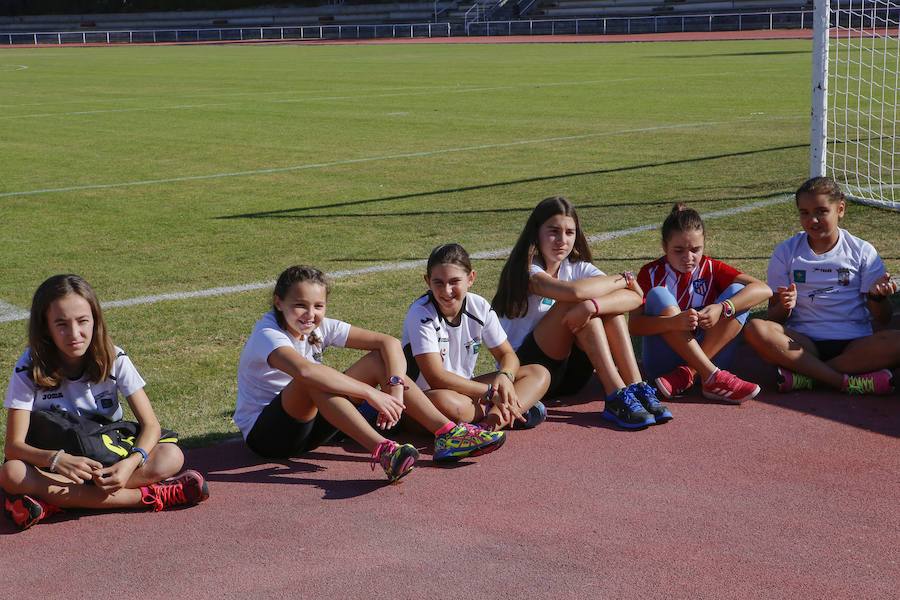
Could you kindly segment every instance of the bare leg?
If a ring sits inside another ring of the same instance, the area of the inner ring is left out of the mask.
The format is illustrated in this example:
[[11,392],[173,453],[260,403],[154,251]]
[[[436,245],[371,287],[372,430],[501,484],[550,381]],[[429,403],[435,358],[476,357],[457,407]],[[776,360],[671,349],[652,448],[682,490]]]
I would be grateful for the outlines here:
[[476,409],[476,403],[469,397],[452,390],[441,389],[439,390],[430,390],[425,393],[427,397],[444,416],[454,422],[473,422],[484,416],[484,412],[480,408]]
[[[550,382],[550,375],[545,367],[538,365],[527,365],[519,368],[514,385],[520,406],[523,413],[535,405],[546,392]],[[512,426],[512,422],[504,419],[499,408],[493,406],[485,416],[485,427],[494,430]],[[497,371],[476,377],[475,380],[483,382],[491,382],[497,377]],[[483,409],[479,404],[476,408],[476,412],[483,413]]]
[[625,315],[605,315],[601,317],[603,321],[605,331],[614,362],[625,384],[631,384],[642,381],[631,340]]
[[174,443],[164,443],[156,445],[150,452],[148,458],[143,466],[134,471],[125,486],[126,488],[137,489],[173,476],[180,471],[184,463],[184,455],[180,448]]
[[124,488],[110,494],[93,485],[78,484],[70,481],[61,475],[44,472],[31,465],[19,460],[11,460],[0,466],[0,485],[8,494],[26,494],[40,499],[60,507],[97,509],[124,508],[135,508],[144,507],[140,490]]
[[[710,377],[717,369],[705,353],[690,331],[673,331],[660,334],[666,343],[686,362],[688,367],[700,374],[704,381]],[[660,312],[661,316],[671,317],[681,313],[676,306],[668,306]]]
[[721,318],[716,325],[705,332],[704,338],[700,346],[706,356],[712,359],[729,343],[739,334],[743,326],[737,319],[729,319]]
[[847,346],[842,354],[830,360],[826,364],[838,372],[852,374],[864,373],[886,368],[891,369],[900,365],[900,330],[883,330],[866,337],[856,339]]
[[819,359],[815,344],[806,336],[774,322],[754,318],[746,325],[744,335],[746,340],[765,361],[808,376],[838,389],[842,388],[843,380],[842,373]]

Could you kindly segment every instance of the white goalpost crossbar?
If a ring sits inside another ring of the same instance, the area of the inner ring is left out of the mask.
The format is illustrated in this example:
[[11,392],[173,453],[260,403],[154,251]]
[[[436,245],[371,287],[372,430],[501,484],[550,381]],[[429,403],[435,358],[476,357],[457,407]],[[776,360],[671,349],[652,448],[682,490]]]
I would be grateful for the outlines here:
[[900,211],[900,149],[898,128],[900,88],[900,0],[815,0],[810,147],[810,176],[829,175],[841,184],[848,196],[854,201]]

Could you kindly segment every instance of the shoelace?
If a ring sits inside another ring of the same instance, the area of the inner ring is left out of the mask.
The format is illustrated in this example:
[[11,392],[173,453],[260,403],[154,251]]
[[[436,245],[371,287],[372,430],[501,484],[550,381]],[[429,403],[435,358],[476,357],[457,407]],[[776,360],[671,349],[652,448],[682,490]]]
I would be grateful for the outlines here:
[[390,440],[386,440],[380,443],[379,443],[373,451],[371,457],[370,467],[374,471],[376,464],[381,464],[382,456],[386,454],[391,454],[394,450],[395,443]]
[[863,377],[849,376],[847,384],[847,392],[850,394],[859,394],[874,393],[875,389],[875,384],[873,379],[868,377]]
[[644,382],[639,382],[636,386],[635,391],[640,394],[643,398],[650,406],[654,406],[660,403],[653,388],[648,384]]
[[155,511],[161,511],[167,506],[185,504],[187,501],[182,483],[175,483],[166,485],[155,485],[150,488],[153,500],[152,504]]
[[626,406],[632,411],[644,410],[640,402],[636,397],[633,392],[625,388],[622,392],[621,396]]

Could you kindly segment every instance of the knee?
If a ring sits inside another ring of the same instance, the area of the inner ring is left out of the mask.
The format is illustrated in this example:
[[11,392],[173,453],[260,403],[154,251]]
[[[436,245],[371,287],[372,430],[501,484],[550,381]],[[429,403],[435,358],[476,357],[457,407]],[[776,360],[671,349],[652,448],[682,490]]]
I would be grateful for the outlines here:
[[536,364],[527,365],[520,368],[518,374],[523,377],[528,377],[534,380],[539,386],[549,386],[550,378],[550,373],[544,366]]
[[900,366],[900,330],[891,329],[876,332],[874,336],[878,342],[878,347],[892,357],[891,362],[892,367]]
[[672,316],[680,312],[676,299],[668,289],[662,286],[658,286],[650,289],[646,294],[645,313],[650,316]]
[[734,282],[724,289],[720,294],[716,300],[720,302],[733,297],[746,287],[743,283]]
[[27,475],[28,466],[23,461],[17,460],[9,460],[0,467],[0,486],[6,492],[12,494],[21,493],[22,487]]
[[144,476],[149,480],[154,481],[160,481],[174,475],[180,471],[184,463],[184,455],[181,449],[175,443],[162,443],[154,447],[152,451],[152,460],[149,461],[141,468],[145,470]]
[[765,338],[770,325],[769,322],[762,319],[750,319],[743,328],[744,339],[753,347],[759,347]]

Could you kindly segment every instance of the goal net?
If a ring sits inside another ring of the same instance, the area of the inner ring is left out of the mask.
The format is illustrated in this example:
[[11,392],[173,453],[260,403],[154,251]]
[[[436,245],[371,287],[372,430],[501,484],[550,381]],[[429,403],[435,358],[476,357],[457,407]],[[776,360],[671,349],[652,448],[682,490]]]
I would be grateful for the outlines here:
[[813,112],[810,171],[812,176],[829,175],[840,183],[851,200],[900,211],[900,144],[898,127],[900,86],[900,0],[816,0],[814,43]]

